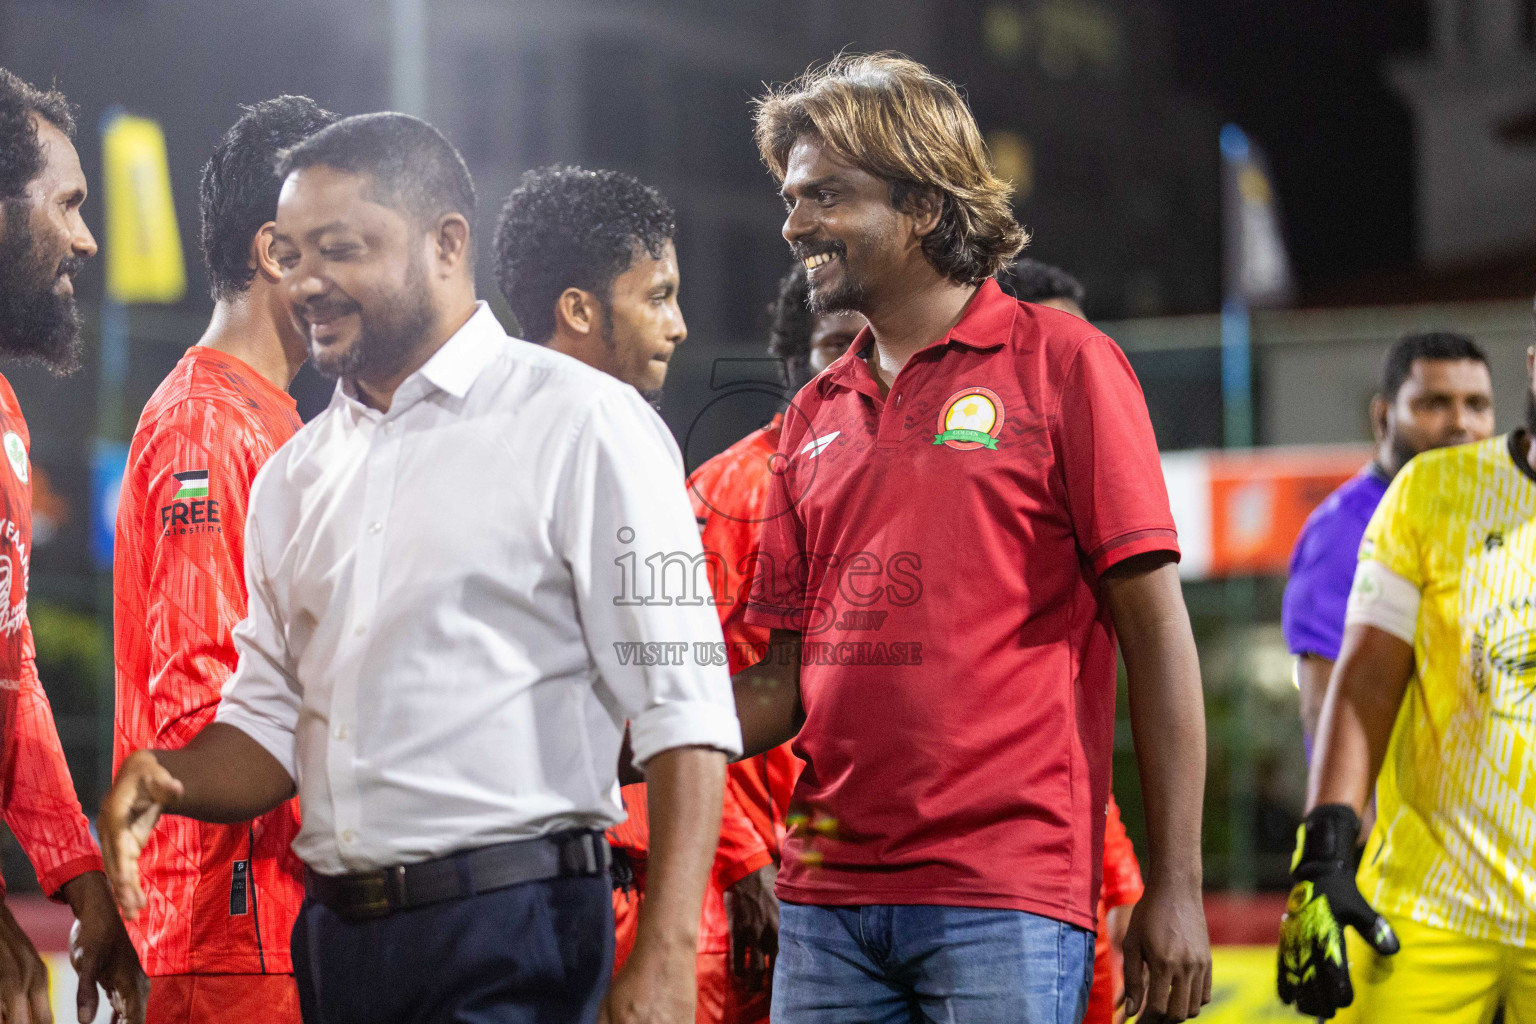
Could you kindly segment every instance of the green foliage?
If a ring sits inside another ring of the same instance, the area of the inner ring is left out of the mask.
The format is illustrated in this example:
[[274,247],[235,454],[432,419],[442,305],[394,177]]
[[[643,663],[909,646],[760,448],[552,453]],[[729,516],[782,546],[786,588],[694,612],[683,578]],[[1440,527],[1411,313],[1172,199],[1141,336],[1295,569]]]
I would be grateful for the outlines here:
[[[1207,888],[1286,889],[1290,886],[1288,865],[1292,838],[1300,813],[1306,773],[1297,700],[1278,626],[1283,577],[1185,583],[1184,593],[1200,658],[1205,701],[1208,757],[1202,828],[1202,857]],[[1145,865],[1146,830],[1131,729],[1123,665],[1118,683],[1113,789],[1128,831]]]
[[71,711],[87,711],[112,705],[112,657],[110,637],[96,617],[53,602],[35,601],[29,604],[29,617],[36,645],[39,673],[56,713]]

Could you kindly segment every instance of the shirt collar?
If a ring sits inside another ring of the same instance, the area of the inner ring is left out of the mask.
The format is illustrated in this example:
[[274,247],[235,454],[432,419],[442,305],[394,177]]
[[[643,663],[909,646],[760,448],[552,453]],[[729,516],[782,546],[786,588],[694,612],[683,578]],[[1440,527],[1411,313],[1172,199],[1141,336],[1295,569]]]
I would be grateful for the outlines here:
[[[1003,292],[995,279],[988,278],[978,289],[960,320],[946,336],[918,351],[923,352],[953,344],[979,351],[995,351],[1007,344],[1012,335],[1014,319],[1018,313],[1018,302]],[[868,326],[859,333],[844,354],[832,363],[819,379],[823,395],[829,387],[838,386],[860,390],[859,382],[873,379],[863,355],[872,345],[873,339]]]
[[248,381],[251,386],[260,390],[272,400],[297,410],[296,400],[287,391],[280,388],[253,367],[238,357],[226,352],[203,345],[194,345],[186,351],[184,358],[193,360],[218,362],[241,373],[243,380]]
[[1019,311],[1018,302],[1003,292],[995,279],[989,278],[981,285],[964,314],[945,340],[981,351],[992,351],[1002,348],[1011,338],[1014,321]]
[[[438,389],[456,399],[463,399],[475,380],[497,355],[498,341],[506,338],[505,332],[485,301],[477,301],[475,312],[417,371],[406,378],[396,390],[386,417],[396,415]],[[350,383],[343,379],[338,384],[332,403],[353,407],[354,413],[375,412],[358,400]]]
[[475,311],[465,323],[421,368],[413,377],[420,375],[427,383],[461,400],[479,375],[498,353],[498,342],[505,339],[505,332],[484,300],[477,302]]

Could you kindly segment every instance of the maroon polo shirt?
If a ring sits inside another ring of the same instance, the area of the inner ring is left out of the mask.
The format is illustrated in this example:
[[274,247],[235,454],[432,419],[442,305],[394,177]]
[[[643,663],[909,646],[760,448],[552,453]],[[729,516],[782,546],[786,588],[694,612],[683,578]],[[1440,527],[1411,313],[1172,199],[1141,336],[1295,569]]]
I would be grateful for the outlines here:
[[801,688],[806,720],[793,749],[808,764],[798,784],[777,892],[786,900],[823,905],[926,904],[1019,909],[1093,929],[1110,779],[1116,668],[1115,636],[1097,581],[1114,563],[1148,551],[1179,553],[1155,440],[1138,382],[1119,347],[1087,323],[1061,311],[1013,300],[989,279],[949,335],[911,356],[885,399],[861,354],[872,343],[867,328],[844,355],[797,395],[785,419],[747,621],[803,633]]

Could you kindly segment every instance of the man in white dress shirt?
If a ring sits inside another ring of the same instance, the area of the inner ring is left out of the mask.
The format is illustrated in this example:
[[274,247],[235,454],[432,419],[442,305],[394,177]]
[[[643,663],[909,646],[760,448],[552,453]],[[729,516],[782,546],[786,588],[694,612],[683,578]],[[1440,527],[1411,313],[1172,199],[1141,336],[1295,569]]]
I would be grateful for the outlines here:
[[[636,584],[632,567],[652,553],[697,559],[701,544],[685,494],[680,455],[661,421],[632,388],[555,352],[508,338],[473,290],[473,186],[456,150],[432,127],[400,113],[345,118],[284,154],[274,254],[317,367],[342,379],[330,407],[271,458],[253,486],[245,548],[250,615],[234,632],[241,657],[214,722],[181,751],[139,750],[125,762],[99,820],[111,874],[126,916],[142,908],[136,857],[160,812],[221,821],[249,820],[299,791],[304,822],[294,847],[310,871],[292,948],[307,1022],[677,1022],[693,1019],[695,945],[702,893],[716,843],[725,759],[741,748],[728,677],[699,659],[647,656],[721,639],[709,605],[683,605]],[[650,780],[651,892],[633,956],[604,999],[613,939],[603,828],[621,820],[614,770],[626,719],[636,760]]]

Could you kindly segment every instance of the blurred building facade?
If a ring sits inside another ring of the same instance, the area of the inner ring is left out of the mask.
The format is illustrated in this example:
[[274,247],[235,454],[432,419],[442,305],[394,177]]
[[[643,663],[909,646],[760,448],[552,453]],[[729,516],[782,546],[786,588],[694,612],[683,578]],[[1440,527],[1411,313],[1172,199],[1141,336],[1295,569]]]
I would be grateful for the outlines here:
[[1430,0],[1432,51],[1395,63],[1391,78],[1411,106],[1416,122],[1417,219],[1419,258],[1433,267],[1464,263],[1512,252],[1536,253],[1536,126],[1536,6],[1527,0]]
[[1088,313],[1095,318],[1202,312],[1220,304],[1219,117],[1206,102],[1176,85],[1173,32],[1164,6],[1144,0],[985,0],[950,6],[943,20],[943,68],[966,88],[1000,170],[1015,180],[1018,216],[1034,235],[1028,254],[1065,267],[1088,286]]

